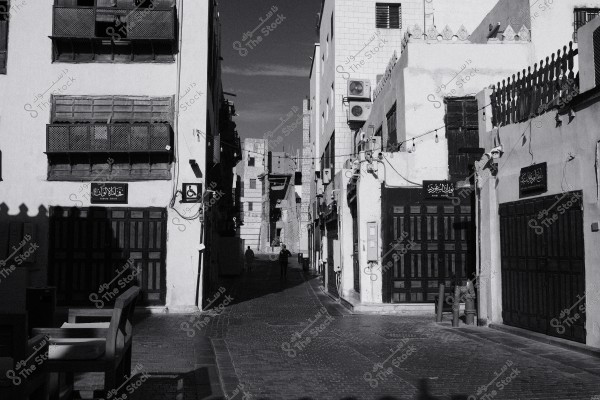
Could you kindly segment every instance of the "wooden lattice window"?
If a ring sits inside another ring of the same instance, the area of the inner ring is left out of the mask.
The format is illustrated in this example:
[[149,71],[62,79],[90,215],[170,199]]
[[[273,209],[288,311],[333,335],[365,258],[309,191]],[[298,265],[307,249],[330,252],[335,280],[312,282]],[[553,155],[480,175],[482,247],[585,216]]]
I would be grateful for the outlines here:
[[376,3],[376,27],[384,29],[402,29],[402,18],[401,3]]
[[600,85],[600,28],[598,28],[594,31],[593,36],[594,57],[595,77],[596,86]]
[[387,120],[387,144],[388,150],[392,150],[389,148],[396,148],[398,143],[397,134],[397,109],[395,103],[388,112],[386,116]]
[[7,51],[8,45],[8,29],[10,14],[9,4],[9,0],[0,0],[0,74],[6,74]]
[[448,98],[445,100],[446,106],[446,136],[448,143],[448,160],[450,180],[456,181],[463,180],[472,175],[472,171],[474,163],[479,157],[475,154],[464,151],[469,148],[479,148],[479,142],[477,100],[473,97],[466,97],[464,98]]
[[171,172],[173,137],[172,128],[174,100],[170,97],[163,98],[112,96],[52,96],[51,122],[47,127],[47,152],[49,163],[48,180],[55,180],[144,180],[162,180],[171,178]]

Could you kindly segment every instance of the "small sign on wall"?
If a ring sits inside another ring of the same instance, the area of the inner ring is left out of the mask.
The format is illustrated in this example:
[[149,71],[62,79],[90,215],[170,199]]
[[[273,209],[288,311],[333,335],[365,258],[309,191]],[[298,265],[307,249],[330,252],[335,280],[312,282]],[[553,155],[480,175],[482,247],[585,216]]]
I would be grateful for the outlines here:
[[182,203],[197,203],[201,202],[202,194],[202,184],[198,183],[182,183]]
[[91,204],[128,204],[128,183],[99,183],[91,182],[91,196],[90,198]]
[[547,163],[535,164],[521,169],[519,177],[519,191],[520,197],[523,197],[547,192]]
[[455,187],[455,183],[448,181],[423,181],[423,197],[427,199],[433,199],[446,198],[450,197],[454,195]]

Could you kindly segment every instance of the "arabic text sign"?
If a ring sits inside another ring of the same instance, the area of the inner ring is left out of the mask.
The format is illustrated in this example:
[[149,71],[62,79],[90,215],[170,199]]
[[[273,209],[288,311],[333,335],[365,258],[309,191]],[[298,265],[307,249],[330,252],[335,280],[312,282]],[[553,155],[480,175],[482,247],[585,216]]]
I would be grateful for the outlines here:
[[423,192],[424,198],[435,198],[433,199],[442,198],[448,198],[454,195],[455,187],[455,183],[447,181],[423,181]]
[[91,182],[91,204],[128,204],[128,183],[99,183]]
[[547,163],[542,163],[529,166],[521,169],[519,177],[519,192],[521,197],[528,195],[542,193],[547,191]]

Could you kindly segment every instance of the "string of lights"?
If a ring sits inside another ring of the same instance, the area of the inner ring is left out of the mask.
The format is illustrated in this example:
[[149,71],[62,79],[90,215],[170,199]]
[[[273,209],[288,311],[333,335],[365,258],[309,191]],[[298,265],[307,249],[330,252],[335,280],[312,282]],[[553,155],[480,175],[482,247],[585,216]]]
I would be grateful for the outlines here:
[[[439,127],[425,132],[400,142],[396,145],[398,150],[405,144],[412,141],[412,151],[416,151],[415,140],[426,136],[435,133],[435,142],[439,144],[439,138],[438,131],[442,131],[448,127],[445,123]],[[320,160],[320,157],[294,157],[287,155],[281,156],[273,156],[271,157],[281,159],[306,160],[310,160],[315,161]],[[357,152],[348,154],[334,155],[333,158],[341,158],[354,157],[359,156]],[[488,103],[488,104],[476,110],[477,111],[467,115],[468,116],[476,115],[477,114],[492,104],[493,103]],[[255,154],[263,156],[265,154],[259,152],[242,148],[241,150],[250,154]],[[234,145],[225,141],[221,141],[220,144],[236,148],[238,147]],[[382,145],[382,151],[383,149],[383,143]]]

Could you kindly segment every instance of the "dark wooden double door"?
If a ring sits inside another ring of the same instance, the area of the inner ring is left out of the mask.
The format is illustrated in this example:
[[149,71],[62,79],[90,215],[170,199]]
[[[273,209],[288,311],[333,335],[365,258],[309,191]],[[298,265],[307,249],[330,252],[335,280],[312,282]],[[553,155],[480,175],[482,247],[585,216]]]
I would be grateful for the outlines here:
[[422,189],[394,189],[384,188],[382,217],[384,242],[382,246],[383,299],[387,303],[431,303],[438,293],[440,284],[445,284],[449,293],[452,282],[457,281],[464,285],[467,279],[473,279],[475,259],[474,219],[472,213],[473,195],[460,197],[461,203],[455,206],[450,199],[424,199]]
[[142,289],[138,305],[164,305],[166,296],[166,240],[167,210],[160,208],[72,208],[52,207],[50,213],[49,258],[49,282],[57,287],[58,301],[59,305],[92,306],[102,304],[91,300],[96,299],[101,300],[110,298],[104,294],[109,290],[122,293],[124,288],[135,284]]
[[[501,259],[502,283],[502,316],[505,324],[584,343],[586,338],[585,313],[581,311],[580,306],[585,307],[585,273],[583,231],[583,213],[581,200],[582,192],[571,192],[555,196],[548,196],[504,204],[500,204]],[[560,314],[565,310],[571,309],[570,315]]]

